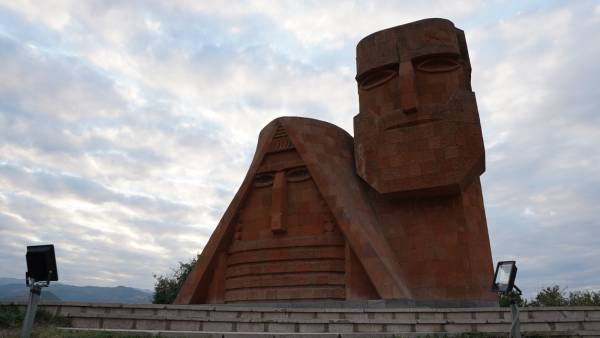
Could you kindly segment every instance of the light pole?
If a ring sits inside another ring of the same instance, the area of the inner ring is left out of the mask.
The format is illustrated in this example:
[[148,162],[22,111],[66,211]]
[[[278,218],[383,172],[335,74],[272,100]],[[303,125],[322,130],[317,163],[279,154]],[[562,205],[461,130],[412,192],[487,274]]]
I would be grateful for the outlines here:
[[514,283],[516,277],[517,269],[515,261],[501,261],[497,263],[492,289],[502,295],[506,295],[510,298],[512,321],[510,337],[521,338],[519,312],[518,307],[519,297],[522,293],[521,291]]
[[31,334],[32,329],[42,288],[49,286],[50,281],[57,281],[58,277],[54,249],[54,245],[38,245],[36,246],[28,246],[26,256],[27,265],[26,280],[26,284],[30,289],[29,300],[27,309],[21,332],[21,338],[29,338]]

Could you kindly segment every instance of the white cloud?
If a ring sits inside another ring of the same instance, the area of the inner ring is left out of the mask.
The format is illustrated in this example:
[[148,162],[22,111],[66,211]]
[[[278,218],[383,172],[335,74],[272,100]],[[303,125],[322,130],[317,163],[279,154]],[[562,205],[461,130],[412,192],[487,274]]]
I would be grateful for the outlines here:
[[[0,267],[0,275],[20,276],[24,266],[6,263],[22,260],[22,251],[27,243],[55,242],[63,264],[61,278],[77,284],[127,284],[150,289],[153,273],[160,273],[200,251],[243,178],[250,161],[260,128],[279,115],[297,115],[324,119],[352,132],[352,117],[358,112],[354,79],[354,46],[359,39],[373,31],[426,17],[447,17],[466,30],[473,67],[473,86],[477,93],[487,149],[488,170],[483,179],[491,238],[495,259],[514,257],[520,262],[519,281],[531,292],[547,283],[559,282],[574,288],[600,284],[593,262],[600,259],[598,250],[575,250],[579,247],[599,247],[600,227],[593,214],[599,202],[600,155],[595,148],[600,142],[597,103],[598,46],[589,41],[590,32],[598,31],[598,6],[590,2],[549,5],[434,1],[409,4],[382,1],[309,3],[258,1],[221,3],[206,1],[141,2],[5,1],[0,7]],[[558,257],[565,268],[577,261],[578,274],[557,276],[551,266]],[[92,267],[79,263],[83,255],[96,257]]]

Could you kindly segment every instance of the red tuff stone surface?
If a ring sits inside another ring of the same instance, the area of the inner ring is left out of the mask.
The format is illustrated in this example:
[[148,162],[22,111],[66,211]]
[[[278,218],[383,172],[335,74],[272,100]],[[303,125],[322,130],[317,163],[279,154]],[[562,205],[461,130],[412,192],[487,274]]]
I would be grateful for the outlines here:
[[282,117],[271,122],[261,131],[255,156],[242,184],[176,298],[176,304],[325,300],[394,299],[425,304],[469,301],[473,304],[494,302],[496,295],[490,291],[493,268],[479,176],[484,172],[484,149],[475,98],[470,86],[470,64],[463,32],[445,19],[427,19],[374,33],[360,41],[357,47],[357,77],[359,97],[359,114],[354,118],[355,138],[332,124],[308,118]]

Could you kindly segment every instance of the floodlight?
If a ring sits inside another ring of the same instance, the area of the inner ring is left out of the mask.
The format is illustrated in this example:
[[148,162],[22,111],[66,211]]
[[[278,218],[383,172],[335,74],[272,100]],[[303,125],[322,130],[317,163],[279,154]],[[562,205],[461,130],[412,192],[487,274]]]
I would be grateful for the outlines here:
[[505,294],[510,292],[513,288],[516,275],[517,271],[516,262],[514,261],[501,261],[497,263],[492,289],[497,292]]
[[[499,261],[497,265],[492,286],[492,290],[510,298],[512,321],[509,337],[521,338],[519,312],[518,307],[518,303],[520,299],[521,291],[514,283],[516,277],[517,269],[515,261]],[[517,291],[512,293],[513,288]]]
[[26,278],[28,286],[30,281],[35,282],[45,281],[48,283],[51,281],[57,281],[58,277],[55,257],[54,246],[52,245],[38,245],[34,246],[28,246],[26,255],[27,267]]
[[26,279],[26,284],[30,289],[30,294],[29,301],[22,328],[20,338],[29,338],[31,334],[32,329],[42,288],[49,286],[50,281],[58,281],[58,276],[54,249],[54,245],[38,245],[34,246],[27,246],[26,259],[27,266]]

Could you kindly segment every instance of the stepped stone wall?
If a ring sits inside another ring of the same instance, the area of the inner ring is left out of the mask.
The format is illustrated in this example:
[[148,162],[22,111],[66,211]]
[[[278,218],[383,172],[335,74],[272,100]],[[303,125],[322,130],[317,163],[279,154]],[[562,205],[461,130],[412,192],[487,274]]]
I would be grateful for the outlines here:
[[[71,319],[74,328],[121,330],[141,330],[177,334],[188,332],[219,334],[220,337],[248,333],[275,335],[279,334],[296,335],[319,333],[323,335],[344,336],[414,336],[432,334],[485,333],[504,337],[509,331],[511,320],[510,311],[506,308],[448,308],[444,309],[420,308],[289,308],[217,305],[147,305],[90,303],[57,303],[42,304],[40,308],[56,315],[60,315]],[[521,328],[524,333],[546,336],[571,336],[600,337],[600,307],[549,307],[545,308],[524,308],[520,310]]]

